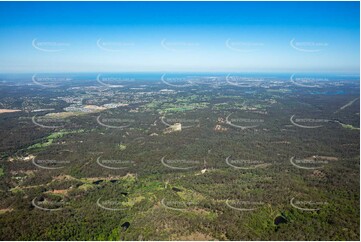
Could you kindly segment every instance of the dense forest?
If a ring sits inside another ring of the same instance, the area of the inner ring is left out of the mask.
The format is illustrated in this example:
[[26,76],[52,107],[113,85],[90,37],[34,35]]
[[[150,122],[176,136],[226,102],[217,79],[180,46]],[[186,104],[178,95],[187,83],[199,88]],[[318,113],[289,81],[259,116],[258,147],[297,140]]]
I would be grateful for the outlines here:
[[[0,239],[5,240],[360,240],[360,212],[360,165],[359,100],[343,108],[345,104],[359,97],[359,85],[354,83],[335,86],[324,86],[321,90],[291,85],[281,87],[239,87],[226,85],[215,88],[205,85],[163,93],[167,85],[139,81],[106,96],[107,88],[97,91],[71,88],[39,89],[20,86],[2,88],[0,102],[23,111],[0,114]],[[82,105],[101,105],[129,100],[129,104],[82,114],[62,116],[51,128],[39,126],[40,122],[45,125],[47,114],[63,111],[69,105],[61,97],[82,97]],[[53,111],[32,112],[39,107],[53,109]],[[182,130],[172,130],[174,123],[182,123]],[[145,85],[147,90],[136,91],[131,88]],[[87,81],[78,86],[88,86]]]

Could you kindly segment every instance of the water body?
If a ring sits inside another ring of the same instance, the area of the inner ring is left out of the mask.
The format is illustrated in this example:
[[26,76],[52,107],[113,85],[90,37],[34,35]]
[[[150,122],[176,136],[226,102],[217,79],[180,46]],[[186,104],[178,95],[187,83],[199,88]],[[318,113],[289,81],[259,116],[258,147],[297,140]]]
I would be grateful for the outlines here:
[[95,181],[92,183],[97,185],[103,182],[103,180],[96,180],[98,181]]
[[182,190],[178,188],[174,187],[171,189],[176,192],[181,192]]
[[346,92],[342,90],[337,90],[339,91],[323,91],[325,92],[317,91],[311,91],[310,94],[313,95],[342,95],[346,94]]
[[274,224],[277,225],[285,223],[287,223],[287,220],[282,216],[277,216],[274,220]]
[[125,231],[129,228],[130,224],[129,222],[126,222],[121,225],[121,226],[123,230],[124,231]]

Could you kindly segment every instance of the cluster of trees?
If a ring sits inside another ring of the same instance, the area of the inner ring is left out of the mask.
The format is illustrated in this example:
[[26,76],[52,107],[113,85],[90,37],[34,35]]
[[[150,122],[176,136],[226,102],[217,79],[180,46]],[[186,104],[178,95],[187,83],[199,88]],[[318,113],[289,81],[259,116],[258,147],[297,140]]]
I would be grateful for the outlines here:
[[[333,118],[334,111],[345,98],[336,102],[333,96],[317,96],[304,94],[293,97],[290,93],[278,98],[278,102],[266,108],[267,114],[263,114],[265,123],[256,128],[243,130],[223,124],[229,131],[216,133],[213,129],[219,118],[240,110],[214,110],[210,108],[182,113],[169,113],[167,117],[199,120],[200,125],[169,134],[162,134],[166,126],[159,120],[159,114],[150,112],[129,113],[127,109],[114,110],[111,114],[123,119],[136,119],[135,123],[127,129],[121,130],[105,128],[96,124],[96,115],[74,116],[64,129],[76,131],[83,128],[85,132],[71,133],[56,138],[50,146],[27,150],[30,145],[38,143],[55,131],[35,128],[27,123],[8,122],[19,117],[14,113],[2,118],[1,134],[12,140],[1,142],[1,165],[4,173],[0,178],[0,207],[13,209],[0,214],[0,239],[5,240],[166,240],[196,233],[219,240],[359,240],[359,132],[346,129],[335,123],[329,123],[318,129],[304,129],[292,125],[288,119],[295,113],[301,118]],[[313,155],[331,156],[338,158],[320,169],[321,173],[297,168],[290,163],[290,157],[309,157]],[[67,161],[61,169],[41,169],[29,161],[7,161],[16,154],[22,155],[33,154],[38,158]],[[58,203],[65,201],[60,210],[49,212],[37,208],[32,205],[33,198],[52,199]],[[292,206],[290,200],[295,197],[299,200],[328,202],[315,211],[303,211]],[[225,162],[229,155],[233,159],[263,162],[262,166],[254,169],[236,169]],[[96,163],[98,157],[110,160],[131,160],[126,169],[109,169]],[[265,91],[254,95],[244,93],[244,99],[251,104],[272,96]],[[110,201],[124,209],[108,210],[98,206],[97,202],[101,197],[103,201]],[[197,163],[176,162],[171,165],[182,169],[173,169],[161,163],[163,156],[168,160],[200,161]],[[236,205],[255,209],[250,211],[241,211],[226,205],[227,200],[233,202],[244,201]],[[221,96],[240,94],[239,90],[226,88]],[[348,112],[343,118],[348,122],[355,122],[355,117]],[[203,95],[218,96],[217,91],[202,90]],[[277,216],[285,217],[285,222],[277,225],[273,222]],[[58,194],[51,195],[54,190],[66,190]],[[96,184],[93,179],[104,180]],[[175,209],[164,206],[164,201],[169,205]],[[130,223],[126,230],[121,226]],[[210,99],[210,104],[215,103],[214,99]]]

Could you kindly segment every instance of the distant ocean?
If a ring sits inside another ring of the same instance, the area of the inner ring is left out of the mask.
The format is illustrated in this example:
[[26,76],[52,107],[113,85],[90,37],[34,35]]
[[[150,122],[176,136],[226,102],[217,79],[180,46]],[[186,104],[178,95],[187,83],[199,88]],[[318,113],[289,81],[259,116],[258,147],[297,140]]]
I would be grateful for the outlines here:
[[202,78],[211,77],[220,78],[229,76],[232,77],[239,77],[259,79],[270,80],[277,80],[288,81],[291,77],[303,79],[314,79],[318,81],[353,81],[360,82],[360,74],[338,74],[306,73],[258,73],[236,72],[225,72],[221,73],[219,72],[215,73],[207,72],[154,72],[134,73],[128,72],[130,73],[30,73],[14,74],[10,73],[0,74],[0,81],[10,80],[18,80],[31,81],[34,75],[41,77],[66,77],[75,80],[96,80],[99,75],[103,77],[145,81],[159,81],[164,74],[166,78],[177,78],[198,77]]

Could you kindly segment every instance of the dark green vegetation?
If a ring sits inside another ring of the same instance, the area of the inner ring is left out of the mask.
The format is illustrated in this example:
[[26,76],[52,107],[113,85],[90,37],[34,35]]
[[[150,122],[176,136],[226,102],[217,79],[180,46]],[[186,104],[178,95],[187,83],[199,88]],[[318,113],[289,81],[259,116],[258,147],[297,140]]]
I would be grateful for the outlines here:
[[[360,240],[359,172],[359,130],[349,127],[359,127],[359,101],[340,110],[346,104],[359,96],[359,83],[346,82],[342,85],[326,85],[316,89],[291,85],[285,81],[278,86],[241,87],[223,84],[214,86],[200,83],[190,88],[177,88],[158,83],[140,82],[126,83],[125,88],[98,87],[86,90],[87,82],[76,83],[83,88],[44,88],[36,86],[3,86],[0,101],[7,108],[27,110],[53,108],[53,111],[3,113],[0,117],[1,128],[0,159],[0,239],[5,240],[236,240]],[[83,98],[78,106],[93,105],[101,106],[110,103],[126,103],[130,105],[109,109],[67,116],[62,120],[46,124],[60,127],[50,128],[40,127],[32,122],[32,116],[44,117],[46,113],[62,113],[70,104],[61,97]],[[182,131],[163,133],[167,127],[162,120],[169,124],[182,123]],[[316,128],[303,128],[292,124],[290,119],[293,114],[296,123],[306,126],[323,126]],[[247,128],[243,129],[227,124],[226,117],[233,124]],[[295,164],[308,169],[299,168],[290,162],[292,156]],[[140,90],[130,89],[143,85],[147,86]],[[159,91],[172,88],[173,92]],[[126,126],[121,129],[108,126]]]

